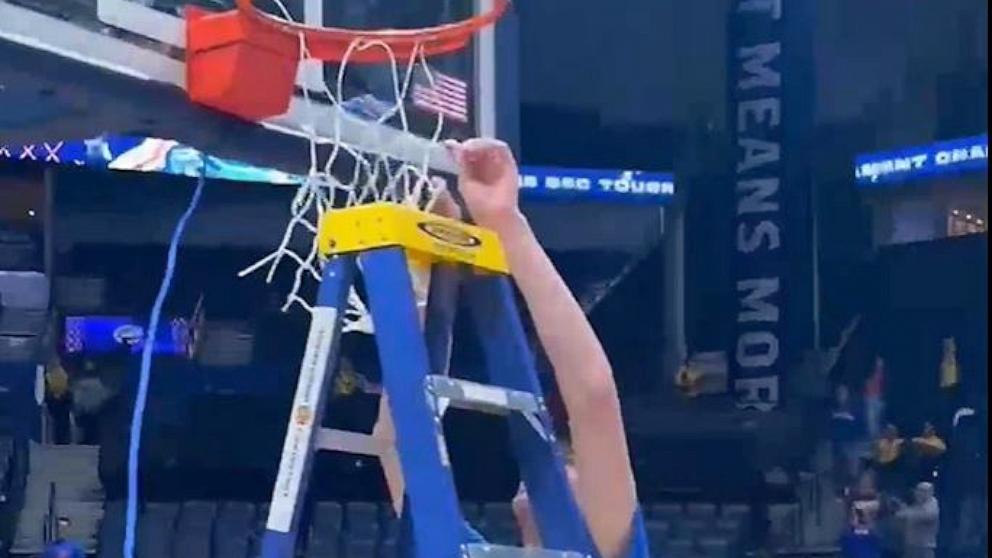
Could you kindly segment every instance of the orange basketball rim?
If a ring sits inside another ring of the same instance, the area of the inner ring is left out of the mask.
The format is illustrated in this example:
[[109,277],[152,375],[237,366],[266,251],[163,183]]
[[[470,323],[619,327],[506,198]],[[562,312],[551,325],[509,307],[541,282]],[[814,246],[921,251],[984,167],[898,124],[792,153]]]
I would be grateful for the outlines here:
[[[248,120],[260,120],[286,113],[293,95],[295,79],[302,56],[301,40],[310,59],[334,62],[378,63],[394,60],[407,61],[413,56],[432,56],[462,50],[477,31],[495,22],[507,9],[510,0],[494,0],[493,6],[488,12],[457,22],[419,29],[385,30],[365,30],[311,27],[278,18],[256,8],[250,0],[237,0],[236,10],[217,13],[190,6],[186,8],[186,71],[187,93],[192,101]],[[356,41],[363,45],[378,44],[388,48],[353,48]]]

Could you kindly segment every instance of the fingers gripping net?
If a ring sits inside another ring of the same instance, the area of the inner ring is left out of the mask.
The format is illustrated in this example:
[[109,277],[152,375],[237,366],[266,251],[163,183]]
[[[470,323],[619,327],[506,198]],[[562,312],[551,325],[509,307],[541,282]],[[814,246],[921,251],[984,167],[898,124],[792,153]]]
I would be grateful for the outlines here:
[[[306,281],[320,281],[324,259],[318,251],[317,233],[320,220],[327,210],[385,201],[405,204],[424,210],[431,208],[445,188],[444,180],[429,175],[430,148],[439,142],[444,125],[444,115],[437,113],[429,143],[423,143],[423,152],[412,161],[395,158],[384,152],[369,151],[350,144],[342,134],[342,121],[356,118],[349,109],[349,100],[344,98],[346,73],[352,57],[370,49],[380,49],[386,53],[392,76],[393,102],[377,117],[366,122],[368,126],[395,126],[407,133],[411,131],[404,102],[416,72],[420,71],[432,87],[434,80],[422,45],[418,45],[407,60],[398,60],[389,45],[380,41],[361,38],[353,40],[339,65],[333,92],[323,79],[319,80],[321,89],[315,92],[303,87],[303,97],[311,115],[316,102],[329,103],[336,117],[331,138],[317,137],[314,123],[307,127],[310,165],[289,206],[290,218],[278,246],[270,253],[239,273],[240,277],[264,270],[267,283],[271,283],[280,267],[294,268],[293,283],[281,310],[286,311],[296,304],[309,311],[313,311],[313,305],[302,297],[301,289]],[[367,306],[353,287],[349,293],[347,308],[344,313],[344,331],[374,332]],[[425,269],[411,265],[420,305],[426,295]],[[310,54],[304,35],[299,33],[300,55],[306,66],[316,59]],[[289,12],[280,4],[283,17],[290,20]],[[330,145],[329,154],[321,161],[321,155]]]

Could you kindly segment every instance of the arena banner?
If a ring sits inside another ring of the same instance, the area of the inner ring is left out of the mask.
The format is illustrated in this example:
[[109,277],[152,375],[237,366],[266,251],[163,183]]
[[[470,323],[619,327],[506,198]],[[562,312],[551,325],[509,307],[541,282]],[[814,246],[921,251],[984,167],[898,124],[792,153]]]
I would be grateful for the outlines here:
[[903,183],[923,178],[987,170],[988,166],[988,134],[937,142],[931,145],[911,147],[899,150],[859,155],[855,162],[855,177],[858,185],[863,188],[870,188]]
[[15,146],[0,145],[0,162],[6,159],[16,161],[81,166],[113,170],[143,172],[158,172],[182,176],[197,177],[206,169],[207,178],[276,184],[296,184],[300,182],[300,177],[272,169],[257,167],[204,154],[193,148],[168,139],[128,136],[102,136],[80,141],[57,141]]
[[[111,136],[79,141],[63,141],[14,146],[0,144],[0,162],[6,160],[91,167],[122,171],[157,172],[197,178],[205,167],[208,178],[287,185],[300,184],[302,177],[273,169],[257,167],[204,154],[194,148],[165,139],[124,136]],[[664,204],[674,196],[674,177],[669,173],[647,172],[632,170],[592,169],[524,166],[520,168],[522,192],[525,199],[544,200],[611,202],[657,205]]]
[[586,201],[598,201],[660,205],[669,201],[675,194],[674,178],[671,174],[628,170],[588,169],[524,166],[520,168],[522,194],[529,199],[552,199],[559,200],[578,199]]
[[738,407],[770,411],[782,404],[786,374],[810,339],[812,296],[808,294],[806,275],[811,263],[808,202],[809,182],[808,163],[803,151],[811,124],[812,89],[808,58],[808,0],[734,0],[728,23],[728,120],[734,144],[732,184],[727,190],[733,197],[733,219],[731,284],[733,303],[728,351],[732,389]]

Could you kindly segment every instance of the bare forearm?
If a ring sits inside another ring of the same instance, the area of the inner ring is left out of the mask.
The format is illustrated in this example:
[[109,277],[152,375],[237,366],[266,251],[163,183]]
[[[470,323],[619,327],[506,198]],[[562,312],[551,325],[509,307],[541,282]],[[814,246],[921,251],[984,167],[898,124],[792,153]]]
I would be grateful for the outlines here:
[[511,272],[524,297],[542,344],[552,366],[557,384],[568,414],[577,471],[576,491],[579,502],[601,555],[611,558],[619,556],[629,540],[631,523],[636,504],[636,495],[617,392],[609,362],[582,310],[542,249],[524,219],[520,217],[498,231],[503,242]]
[[616,393],[609,363],[595,334],[586,317],[524,219],[520,217],[499,230],[512,275],[524,298],[542,345],[554,370],[564,402],[570,414],[597,399]]

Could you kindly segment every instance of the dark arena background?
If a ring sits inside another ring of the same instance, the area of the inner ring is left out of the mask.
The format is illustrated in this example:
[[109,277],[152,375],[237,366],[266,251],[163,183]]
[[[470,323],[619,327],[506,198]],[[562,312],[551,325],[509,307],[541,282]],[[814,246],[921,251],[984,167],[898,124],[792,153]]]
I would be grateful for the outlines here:
[[[979,558],[987,556],[988,460],[988,2],[981,0],[906,0],[514,1],[498,22],[473,34],[466,44],[411,71],[405,97],[388,62],[351,65],[297,58],[296,47],[219,62],[245,99],[271,87],[261,71],[286,58],[288,106],[250,119],[196,97],[195,40],[184,17],[234,9],[235,0],[0,0],[0,558],[97,556],[103,558],[277,558],[261,550],[288,425],[301,420],[294,399],[313,318],[300,304],[286,304],[297,264],[240,274],[279,246],[306,173],[341,181],[361,167],[358,152],[388,153],[383,173],[422,164],[453,181],[453,168],[435,139],[501,138],[519,161],[521,209],[596,332],[613,368],[650,556],[666,558],[823,557]],[[387,558],[407,556],[378,457],[334,451],[315,454],[286,555],[304,558]],[[492,543],[518,546],[526,541],[512,506],[521,478],[507,418],[452,407],[442,425],[463,518]],[[490,0],[258,0],[257,9],[315,27],[412,30],[464,21],[500,3]],[[384,371],[373,335],[344,331],[320,428],[370,433],[377,418]],[[463,300],[454,310],[450,375],[485,383],[484,344]],[[555,425],[568,422],[550,365],[523,311],[524,328]],[[147,387],[139,453],[132,457],[135,403]],[[305,275],[298,297],[313,304],[319,286]],[[178,242],[174,232],[196,191],[197,203]],[[306,254],[310,237],[292,235],[285,247]],[[337,156],[335,141],[354,147],[324,167],[311,162]],[[477,556],[578,557],[508,551]],[[167,267],[174,270],[166,298],[156,303]],[[127,529],[137,534],[133,556],[122,550]],[[137,476],[138,497],[128,489],[129,472]],[[158,328],[147,327],[159,305]]]

